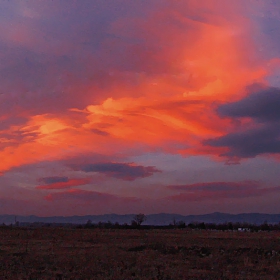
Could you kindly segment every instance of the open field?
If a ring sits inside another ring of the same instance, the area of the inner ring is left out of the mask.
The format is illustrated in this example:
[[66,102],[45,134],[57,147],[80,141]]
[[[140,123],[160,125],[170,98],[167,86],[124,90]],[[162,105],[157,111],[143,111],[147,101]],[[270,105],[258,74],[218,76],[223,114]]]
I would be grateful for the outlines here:
[[261,232],[257,233],[173,230],[132,230],[43,228],[37,229],[5,228],[0,230],[0,279],[126,279],[159,279],[163,280],[172,279],[276,279],[280,279],[280,232]]

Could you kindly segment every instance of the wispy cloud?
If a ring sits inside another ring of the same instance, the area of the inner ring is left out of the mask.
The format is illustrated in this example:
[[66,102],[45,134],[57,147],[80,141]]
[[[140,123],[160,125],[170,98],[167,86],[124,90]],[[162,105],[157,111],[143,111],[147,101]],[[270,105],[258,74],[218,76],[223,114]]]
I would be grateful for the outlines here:
[[88,202],[95,201],[98,203],[108,203],[115,202],[122,203],[129,203],[129,202],[133,203],[140,201],[140,199],[135,197],[121,197],[107,193],[104,193],[93,191],[77,189],[70,189],[68,190],[49,194],[44,198],[49,201],[58,200],[69,200],[67,199],[74,200],[80,200],[84,202]]
[[42,181],[47,184],[46,185],[42,185],[36,186],[36,189],[50,190],[53,189],[64,189],[79,186],[88,184],[92,181],[91,180],[87,178],[73,179],[68,179],[68,177],[47,177],[45,178],[41,178],[40,182],[41,181]]
[[166,198],[166,199],[180,202],[193,201],[215,200],[224,199],[236,199],[245,198],[247,199],[251,197],[262,196],[271,193],[275,193],[280,192],[280,186],[276,187],[263,187],[260,182],[254,181],[244,181],[240,182],[215,182],[199,183],[188,185],[174,185],[168,186],[169,189],[181,192],[179,194],[175,194]]
[[162,172],[153,166],[142,166],[136,165],[132,163],[122,163],[108,162],[104,162],[102,163],[92,163],[78,165],[76,164],[72,165],[73,170],[80,170],[87,173],[94,172],[105,174],[106,176],[113,177],[125,180],[132,181],[137,179],[138,178],[143,178],[151,176],[155,173],[160,172]]

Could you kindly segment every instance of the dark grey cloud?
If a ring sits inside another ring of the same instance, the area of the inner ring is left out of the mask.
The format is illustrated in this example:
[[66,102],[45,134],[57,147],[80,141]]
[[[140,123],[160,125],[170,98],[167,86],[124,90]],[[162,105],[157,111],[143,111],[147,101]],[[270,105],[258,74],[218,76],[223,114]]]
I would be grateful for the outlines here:
[[215,147],[227,147],[230,149],[225,153],[221,154],[221,156],[233,157],[244,158],[252,158],[262,154],[276,154],[280,153],[280,130],[279,132],[280,123],[275,123],[275,125],[264,126],[264,125],[258,128],[249,130],[245,130],[241,132],[230,133],[224,136],[213,139],[209,139],[203,142],[205,145],[209,145]]
[[231,158],[252,158],[264,154],[280,154],[280,88],[268,87],[257,91],[250,94],[242,100],[235,102],[222,105],[216,110],[221,117],[228,117],[234,119],[251,118],[254,124],[249,126],[244,124],[239,126],[237,130],[226,135],[212,139],[208,139],[203,142],[204,145],[209,145],[213,147],[227,147],[228,151],[220,155]]
[[72,165],[73,170],[80,170],[84,172],[96,172],[104,174],[110,177],[113,177],[129,181],[132,181],[138,178],[143,178],[151,176],[155,173],[158,172],[162,172],[153,166],[141,166],[128,163],[120,163],[106,162],[104,163],[94,163],[92,164],[90,163],[78,165]]
[[39,178],[38,181],[41,182],[45,183],[46,184],[50,184],[64,182],[68,182],[69,180],[69,178],[65,176],[59,177],[61,176],[53,176],[51,177],[47,177]]
[[220,106],[217,111],[220,116],[225,117],[240,118],[245,117],[249,117],[254,119],[259,122],[263,122],[280,121],[280,88],[268,87],[270,88],[265,88],[261,90],[250,94],[242,100],[232,103],[225,104]]

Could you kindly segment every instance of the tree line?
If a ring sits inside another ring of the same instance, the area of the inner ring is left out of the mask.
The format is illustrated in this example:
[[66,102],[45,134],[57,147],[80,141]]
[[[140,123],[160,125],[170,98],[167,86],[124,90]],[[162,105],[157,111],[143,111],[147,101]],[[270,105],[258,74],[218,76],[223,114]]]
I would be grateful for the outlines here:
[[254,224],[237,222],[235,223],[230,222],[222,223],[214,224],[216,223],[192,222],[188,224],[182,221],[175,223],[177,224],[171,223],[168,225],[141,225],[133,223],[129,224],[126,223],[122,224],[109,222],[100,222],[95,224],[93,223],[87,223],[84,225],[78,225],[77,228],[97,228],[120,229],[177,229],[200,230],[206,230],[229,231],[248,231],[252,232],[265,231],[273,231],[277,230],[280,231],[280,223],[276,224],[269,224],[265,223],[258,225]]
[[147,219],[146,215],[141,213],[134,216],[130,223],[125,223],[121,224],[117,222],[113,223],[111,221],[94,223],[90,219],[84,224],[78,224],[80,225],[70,223],[66,224],[62,223],[44,223],[40,222],[28,223],[21,223],[17,220],[15,224],[6,225],[2,224],[1,228],[31,227],[67,227],[81,229],[92,229],[96,228],[107,229],[177,229],[200,230],[208,230],[231,231],[248,231],[252,232],[265,231],[269,231],[280,230],[280,222],[277,224],[268,224],[266,220],[260,225],[243,222],[232,222],[216,223],[192,222],[187,224],[183,221],[176,221],[175,219],[168,225],[142,225]]

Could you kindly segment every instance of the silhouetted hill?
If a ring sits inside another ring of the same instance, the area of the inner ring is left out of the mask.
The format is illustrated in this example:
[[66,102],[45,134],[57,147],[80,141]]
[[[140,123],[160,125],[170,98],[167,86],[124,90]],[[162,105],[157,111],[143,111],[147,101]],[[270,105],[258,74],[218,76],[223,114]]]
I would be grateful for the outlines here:
[[[147,219],[144,225],[168,225],[175,221],[177,222],[182,221],[187,224],[194,222],[215,223],[217,224],[227,222],[245,222],[258,225],[266,222],[270,224],[276,224],[280,222],[280,214],[271,214],[253,213],[231,214],[215,212],[215,213],[200,215],[191,215],[183,216],[185,215],[163,213],[157,214],[153,214],[147,215]],[[105,222],[109,222],[123,224],[125,223],[130,224],[132,219],[136,215],[132,214],[123,215],[113,214],[106,214],[104,215],[96,215],[74,216],[61,216],[43,217],[33,216],[35,215],[27,216],[16,216],[17,221],[24,223],[32,223],[36,222],[43,223],[61,223],[84,224],[90,219],[92,223]],[[0,215],[0,223],[4,223],[7,225],[15,223],[15,215]]]

